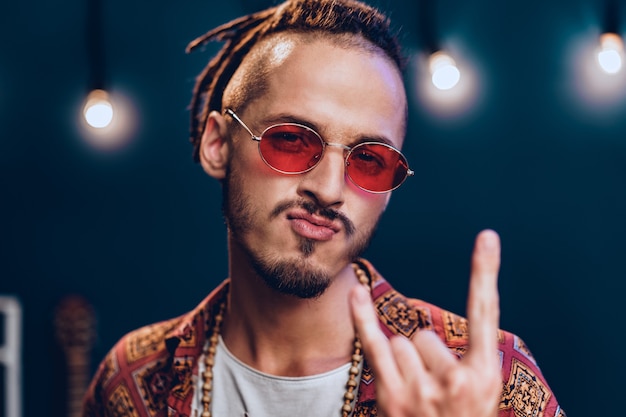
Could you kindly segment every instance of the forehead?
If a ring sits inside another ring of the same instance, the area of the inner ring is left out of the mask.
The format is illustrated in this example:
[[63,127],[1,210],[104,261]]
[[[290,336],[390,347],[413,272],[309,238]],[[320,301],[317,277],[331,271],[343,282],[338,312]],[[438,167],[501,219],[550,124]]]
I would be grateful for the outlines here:
[[406,96],[400,71],[393,61],[380,49],[358,35],[307,35],[281,34],[263,42],[254,54],[262,54],[266,65],[266,87],[263,94],[250,106],[269,115],[285,113],[308,120],[315,124],[344,130],[389,137],[391,142],[400,147],[404,136],[406,117]]

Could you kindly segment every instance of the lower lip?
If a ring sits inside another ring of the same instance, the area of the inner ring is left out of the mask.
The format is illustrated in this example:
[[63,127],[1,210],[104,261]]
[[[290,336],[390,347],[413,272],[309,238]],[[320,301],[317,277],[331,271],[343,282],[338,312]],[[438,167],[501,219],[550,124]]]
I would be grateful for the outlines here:
[[291,219],[290,221],[292,229],[299,235],[303,237],[315,240],[322,241],[327,241],[331,239],[335,235],[335,231],[327,227],[323,226],[316,225],[306,220],[302,219]]

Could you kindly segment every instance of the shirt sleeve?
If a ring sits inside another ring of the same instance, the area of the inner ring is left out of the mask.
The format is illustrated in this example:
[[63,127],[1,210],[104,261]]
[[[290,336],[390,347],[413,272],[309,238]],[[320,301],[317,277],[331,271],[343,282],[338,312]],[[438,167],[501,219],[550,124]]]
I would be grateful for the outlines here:
[[553,392],[541,372],[533,355],[520,337],[511,333],[500,331],[499,352],[501,364],[503,387],[499,407],[499,417],[566,417],[565,413],[561,408]]

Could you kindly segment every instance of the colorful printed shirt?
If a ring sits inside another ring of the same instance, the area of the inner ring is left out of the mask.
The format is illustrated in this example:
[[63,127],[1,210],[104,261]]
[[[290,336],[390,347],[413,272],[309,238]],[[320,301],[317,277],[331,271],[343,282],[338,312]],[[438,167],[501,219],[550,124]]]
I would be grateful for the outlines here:
[[[207,329],[213,329],[212,320],[228,292],[230,280],[226,279],[194,309],[180,317],[140,328],[124,336],[109,352],[101,363],[86,393],[83,412],[83,417],[190,417],[198,361],[207,340]],[[428,303],[400,295],[366,260],[358,260],[359,266],[370,276],[373,302],[380,320],[380,326],[386,335],[400,334],[410,338],[419,329],[433,330],[455,355],[462,358],[468,347],[468,324],[466,319]],[[502,373],[503,386],[498,417],[566,417],[541,373],[530,351],[518,336],[501,330],[498,336],[498,347]],[[358,397],[353,416],[358,417],[379,415],[376,404],[375,377],[365,361],[358,390]]]

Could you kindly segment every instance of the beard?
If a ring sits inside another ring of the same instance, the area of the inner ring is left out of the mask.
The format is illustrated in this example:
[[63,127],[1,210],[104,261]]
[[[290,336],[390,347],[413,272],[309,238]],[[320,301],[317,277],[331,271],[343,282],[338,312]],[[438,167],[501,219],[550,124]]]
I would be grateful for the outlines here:
[[241,177],[229,171],[223,182],[222,211],[232,239],[246,254],[254,271],[268,287],[280,293],[297,297],[303,299],[312,299],[321,296],[333,282],[334,276],[324,269],[313,265],[310,259],[315,251],[318,241],[298,236],[298,245],[301,256],[296,258],[283,256],[269,252],[264,253],[254,252],[246,242],[245,235],[254,228],[255,221],[268,222],[277,217],[285,211],[295,207],[302,208],[313,214],[332,220],[338,219],[342,224],[347,238],[355,238],[353,245],[347,249],[346,260],[351,261],[358,257],[369,245],[376,227],[364,234],[358,234],[353,223],[343,214],[335,210],[321,207],[309,200],[290,200],[279,203],[271,212],[267,219],[259,219],[249,198],[242,192],[243,186]]

